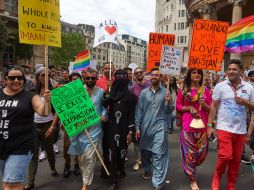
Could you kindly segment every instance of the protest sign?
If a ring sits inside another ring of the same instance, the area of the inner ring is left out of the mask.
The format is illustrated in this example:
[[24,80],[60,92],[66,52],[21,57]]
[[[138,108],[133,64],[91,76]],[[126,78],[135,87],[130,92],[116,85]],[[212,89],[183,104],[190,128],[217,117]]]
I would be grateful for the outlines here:
[[181,68],[182,62],[183,52],[183,48],[173,47],[174,46],[163,45],[162,50],[161,60],[160,65],[160,72],[163,74],[167,74],[171,76],[175,76],[180,75]]
[[147,71],[151,71],[152,68],[161,66],[160,65],[161,55],[162,45],[174,45],[175,41],[175,35],[171,34],[154,33],[150,33],[149,36],[148,54],[148,58]]
[[188,65],[189,68],[205,69],[210,70],[220,71],[222,67],[222,63],[224,56],[224,51],[226,38],[229,25],[227,22],[215,21],[209,20],[205,20],[195,19],[193,29],[192,39],[189,58]]
[[51,93],[51,101],[69,137],[72,137],[82,132],[86,129],[96,124],[100,121],[100,117],[97,112],[93,105],[91,100],[80,79],[53,90]]
[[59,0],[46,0],[42,1],[34,0],[19,0],[19,35],[20,43],[32,44],[39,45],[44,45],[57,47],[61,47],[61,34],[60,11],[60,7]]
[[118,27],[116,21],[112,19],[108,19],[110,20],[105,20],[101,22],[96,26],[95,31],[95,36],[93,48],[94,46],[94,48],[101,44],[106,42],[118,44],[117,40],[118,32]]

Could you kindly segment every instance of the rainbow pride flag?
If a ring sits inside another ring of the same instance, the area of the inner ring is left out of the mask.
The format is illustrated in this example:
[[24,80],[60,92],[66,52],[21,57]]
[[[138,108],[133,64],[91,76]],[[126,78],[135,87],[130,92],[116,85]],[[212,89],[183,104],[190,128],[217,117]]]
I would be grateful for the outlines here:
[[88,68],[89,66],[90,68],[90,53],[88,49],[85,50],[77,54],[73,67],[73,71],[81,71]]
[[243,18],[238,22],[234,24],[229,27],[227,36],[225,52],[226,51],[233,53],[238,53],[250,51],[254,51],[254,15],[250,16],[245,18]]

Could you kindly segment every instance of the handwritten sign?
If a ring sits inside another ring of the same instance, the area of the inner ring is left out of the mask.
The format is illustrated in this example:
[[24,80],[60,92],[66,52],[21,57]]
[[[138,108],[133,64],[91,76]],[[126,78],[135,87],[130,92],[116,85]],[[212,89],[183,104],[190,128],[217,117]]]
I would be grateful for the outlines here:
[[171,34],[154,33],[150,33],[149,36],[148,56],[148,58],[147,71],[151,71],[152,68],[161,66],[160,65],[160,61],[161,57],[162,45],[174,45],[175,41],[175,35]]
[[99,23],[95,28],[95,33],[94,44],[93,46],[94,48],[101,44],[106,42],[118,44],[117,39],[118,41],[118,27],[116,21],[112,19],[108,19],[110,20],[105,20]]
[[60,11],[60,7],[59,0],[19,0],[19,35],[20,43],[32,44],[39,45],[45,45],[57,47],[61,47],[61,34]]
[[97,112],[93,105],[91,100],[80,79],[67,84],[62,87],[55,89],[51,92],[51,97],[52,95],[51,101],[69,137],[72,137],[82,132],[86,129],[96,124],[100,121],[100,117]]
[[224,57],[224,52],[225,44],[229,23],[217,21],[196,19],[194,22],[192,40],[189,58],[188,67],[190,68],[194,68],[211,70],[220,71],[222,66],[222,62]]
[[171,46],[165,45],[163,45],[161,58],[160,69],[161,73],[164,74],[168,74],[172,76],[175,76],[180,75],[181,68],[182,62],[183,52],[183,48],[179,48]]

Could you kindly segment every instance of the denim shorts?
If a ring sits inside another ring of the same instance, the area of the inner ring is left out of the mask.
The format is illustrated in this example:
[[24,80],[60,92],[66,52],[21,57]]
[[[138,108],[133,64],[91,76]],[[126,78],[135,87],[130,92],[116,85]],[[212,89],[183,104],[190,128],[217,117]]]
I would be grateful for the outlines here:
[[32,155],[30,152],[26,155],[9,155],[7,159],[5,160],[0,160],[0,167],[2,174],[3,179],[2,181],[6,183],[19,183],[25,182],[26,178],[26,172],[30,161],[32,157]]

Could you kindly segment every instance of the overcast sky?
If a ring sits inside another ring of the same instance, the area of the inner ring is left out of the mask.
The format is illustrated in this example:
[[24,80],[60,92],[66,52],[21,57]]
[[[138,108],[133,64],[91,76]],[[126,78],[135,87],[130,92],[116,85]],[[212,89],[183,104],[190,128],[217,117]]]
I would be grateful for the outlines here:
[[118,34],[128,34],[142,39],[148,41],[149,32],[153,32],[155,23],[155,4],[156,0],[94,0],[60,0],[61,14],[61,20],[73,24],[87,24],[96,25],[105,19],[115,19],[118,25]]

